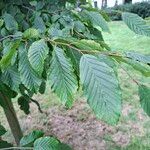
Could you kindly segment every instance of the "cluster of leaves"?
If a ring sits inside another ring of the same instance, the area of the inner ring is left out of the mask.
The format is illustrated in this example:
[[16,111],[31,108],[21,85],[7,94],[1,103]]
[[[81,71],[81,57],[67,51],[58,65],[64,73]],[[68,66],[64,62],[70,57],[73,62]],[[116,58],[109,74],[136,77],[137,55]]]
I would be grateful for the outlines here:
[[27,135],[23,137],[20,141],[20,146],[23,147],[27,147],[33,149],[34,146],[34,150],[42,150],[40,149],[47,150],[71,150],[71,148],[66,144],[60,142],[57,138],[50,136],[48,136],[44,137],[44,133],[41,131],[39,130],[35,130],[33,131]]
[[[44,136],[44,133],[42,131],[38,130],[35,130],[33,131],[27,135],[24,136],[20,141],[20,149],[25,148],[23,149],[28,149],[33,150],[31,149],[38,150],[42,150],[40,149],[45,150],[71,150],[71,149],[67,144],[63,143],[60,142],[57,138],[50,136]],[[5,141],[1,141],[0,139],[0,149],[3,148],[8,148],[13,149],[13,145]],[[1,125],[0,126],[0,136],[4,135],[7,132],[5,128]]]
[[[43,94],[45,90],[47,81],[51,86],[52,90],[56,93],[64,105],[69,108],[73,105],[74,95],[80,87],[82,87],[84,95],[87,99],[87,102],[97,117],[112,125],[118,122],[121,112],[122,104],[121,91],[118,80],[117,73],[117,64],[124,63],[128,64],[141,73],[146,77],[150,77],[150,70],[149,66],[150,62],[150,57],[145,55],[129,52],[131,53],[124,53],[112,52],[110,47],[104,42],[102,35],[102,31],[110,33],[110,31],[107,25],[108,17],[103,11],[92,8],[88,5],[75,8],[76,4],[74,0],[29,1],[25,0],[13,1],[2,0],[0,7],[0,58],[0,94],[7,95],[11,93],[11,90],[16,96],[19,92],[22,96],[18,98],[18,103],[23,111],[28,115],[30,111],[30,102],[37,102],[32,99],[33,94],[39,93]],[[149,29],[138,16],[135,16],[137,19],[135,24],[132,19],[132,14],[123,14],[123,17],[128,26],[136,32],[149,36]],[[150,91],[148,87],[138,83],[141,102],[142,106],[147,114],[150,115],[150,109],[149,95]],[[45,138],[44,143],[51,143],[52,138]],[[38,148],[43,141],[39,140],[35,144]],[[0,99],[0,105],[3,107]],[[11,95],[10,98],[15,97]]]

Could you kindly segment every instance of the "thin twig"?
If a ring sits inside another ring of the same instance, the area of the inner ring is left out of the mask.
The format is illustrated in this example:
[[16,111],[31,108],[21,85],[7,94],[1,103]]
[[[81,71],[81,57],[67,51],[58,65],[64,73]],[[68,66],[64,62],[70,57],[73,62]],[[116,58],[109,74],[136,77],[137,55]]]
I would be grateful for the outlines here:
[[120,65],[121,69],[123,69],[126,74],[132,79],[132,81],[138,85],[139,85],[139,82],[133,78],[130,74],[124,67]]
[[[88,50],[82,50],[72,46],[72,45],[64,43],[52,41],[50,42],[55,42],[55,44],[58,44],[67,46],[78,51],[83,54],[83,52],[94,53],[92,54],[98,53],[110,56],[122,57],[122,55],[114,53],[109,53],[111,52],[107,53],[106,52],[104,53],[105,52],[95,51],[97,50],[89,52]],[[139,85],[139,82],[132,77],[128,72],[128,71],[125,70],[127,69],[123,68],[120,64],[120,66],[126,73],[133,81],[134,82],[138,85]]]
[[104,51],[92,50],[93,51],[87,50],[83,50],[73,46],[71,45],[76,43],[74,42],[75,43],[66,44],[68,43],[57,42],[48,38],[47,40],[55,45],[62,45],[67,46],[73,49],[78,51],[78,52],[82,54],[86,53],[93,54],[103,54],[109,56],[122,57],[122,55],[114,52],[108,52]]
[[[9,36],[6,36],[0,39],[0,43],[1,42],[6,39],[9,38],[14,38],[16,36],[12,35],[7,35]],[[17,35],[17,37],[18,37],[18,36]]]
[[49,12],[45,10],[40,11],[43,13],[46,13],[50,15],[55,15],[65,10],[63,9],[61,10],[56,11],[52,12]]
[[37,105],[38,109],[40,113],[44,113],[43,112],[41,108],[39,103],[35,100],[31,98],[30,100]]
[[77,33],[81,38],[82,36],[84,39],[84,35],[74,30],[76,34]]
[[68,46],[68,47],[73,49],[76,50],[83,55],[82,51],[79,49],[75,47],[74,48],[71,44],[61,43],[63,42],[58,42],[51,40],[47,40],[50,41],[52,43],[56,45],[61,45]]
[[22,7],[30,11],[34,12],[35,10],[29,7],[23,5],[20,7]]

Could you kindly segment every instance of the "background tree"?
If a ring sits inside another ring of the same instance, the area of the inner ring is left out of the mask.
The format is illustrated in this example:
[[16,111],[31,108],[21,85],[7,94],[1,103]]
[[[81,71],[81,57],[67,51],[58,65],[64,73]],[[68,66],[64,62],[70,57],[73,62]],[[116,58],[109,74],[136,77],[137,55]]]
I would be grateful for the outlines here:
[[94,7],[97,8],[98,8],[98,5],[97,1],[94,1]]
[[124,4],[131,3],[132,3],[132,0],[124,0]]
[[116,0],[115,3],[114,7],[115,6],[119,5],[118,4],[118,0]]
[[102,8],[106,8],[107,6],[107,0],[102,0]]

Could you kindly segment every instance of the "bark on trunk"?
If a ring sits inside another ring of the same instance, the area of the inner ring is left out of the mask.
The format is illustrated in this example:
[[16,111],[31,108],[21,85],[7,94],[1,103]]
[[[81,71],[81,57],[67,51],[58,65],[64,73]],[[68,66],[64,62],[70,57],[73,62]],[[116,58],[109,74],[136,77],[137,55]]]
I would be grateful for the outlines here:
[[11,131],[14,137],[16,144],[19,145],[20,140],[23,136],[23,134],[21,130],[21,128],[19,122],[17,118],[17,116],[12,103],[11,99],[9,99],[5,94],[4,96],[1,92],[0,95],[1,100],[5,107],[3,107],[7,120],[11,129]]

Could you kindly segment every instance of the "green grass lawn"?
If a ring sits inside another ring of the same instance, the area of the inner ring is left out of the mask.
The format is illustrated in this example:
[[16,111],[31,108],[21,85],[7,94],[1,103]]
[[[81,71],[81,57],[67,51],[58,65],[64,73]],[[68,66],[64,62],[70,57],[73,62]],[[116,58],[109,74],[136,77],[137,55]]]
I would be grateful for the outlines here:
[[[104,136],[104,139],[107,144],[108,150],[148,150],[150,147],[150,120],[140,107],[138,95],[138,89],[136,85],[127,75],[123,70],[119,71],[119,76],[121,84],[121,87],[123,91],[123,105],[124,107],[123,114],[117,126],[114,127],[116,131],[118,131],[123,135],[125,134],[130,135],[131,140],[129,145],[126,146],[128,147],[123,148],[118,146],[113,143],[113,136],[112,134]],[[111,34],[105,33],[103,33],[106,43],[115,51],[123,51],[121,52],[130,51],[136,51],[140,52],[144,54],[150,54],[150,38],[138,35],[137,35],[128,29],[128,27],[122,22],[110,22],[109,25],[111,32]],[[55,106],[61,107],[58,98],[53,94],[48,89],[45,94],[46,95],[39,95],[34,97],[40,102],[42,109],[46,110]],[[47,118],[47,117],[43,118],[43,115],[39,114],[33,109],[32,112],[32,117],[28,119],[32,122],[33,120],[34,124],[35,125],[32,124],[30,129],[26,128],[26,124],[22,124],[22,121],[20,121],[24,131],[32,129],[35,126],[39,124],[44,121],[46,122]],[[25,120],[26,116],[19,110],[16,100],[15,101],[15,108],[19,115],[18,115],[20,120]],[[6,122],[6,119],[4,117],[4,113],[3,115],[2,110],[0,107],[0,122]],[[11,141],[12,141],[12,137],[10,136],[10,132],[8,132],[5,138],[10,140]],[[127,67],[127,69],[131,74],[134,78],[135,76],[131,73],[136,73],[129,70],[131,69]],[[140,130],[140,135],[137,134],[137,130]],[[6,124],[6,127],[8,127],[8,124]],[[43,128],[47,128],[44,125]]]
[[[125,52],[128,51],[132,51],[139,52],[141,53],[150,55],[150,38],[144,36],[138,35],[133,32],[126,26],[124,22],[120,21],[114,21],[116,22],[111,22],[108,24],[111,31],[111,34],[105,33],[103,33],[104,38],[106,43],[110,46],[112,50],[117,51]],[[139,122],[139,118],[137,116],[139,110],[143,112],[139,103],[138,92],[138,88],[136,84],[134,84],[130,77],[123,71],[122,70],[119,74],[120,81],[121,83],[123,99],[123,104],[126,105],[126,103],[129,107],[131,106],[132,108],[130,112],[127,116],[121,116],[121,123],[119,123],[120,130],[125,130],[130,134],[131,134],[130,127],[126,129],[125,127],[128,122],[133,122],[136,126]],[[145,150],[150,149],[150,143],[145,144],[145,141],[150,141],[150,128],[149,130],[150,124],[150,120],[145,114],[146,118],[144,118],[143,123],[138,124],[145,129],[145,133],[143,133],[142,137],[139,137],[133,133],[131,144],[124,149],[130,150],[134,150],[138,149],[141,150]],[[138,73],[128,66],[126,66],[126,70],[130,73],[133,78],[137,77],[137,78],[141,77],[135,74]],[[150,83],[150,78],[146,78],[146,82]],[[118,149],[120,148],[115,148]]]
[[113,50],[118,51],[136,51],[147,54],[150,54],[150,39],[149,37],[145,37],[140,35],[138,35],[133,32],[126,26],[124,22],[118,21],[114,22],[110,22],[109,25],[111,32],[111,34],[105,33],[103,33],[105,41],[109,44],[112,49]]

